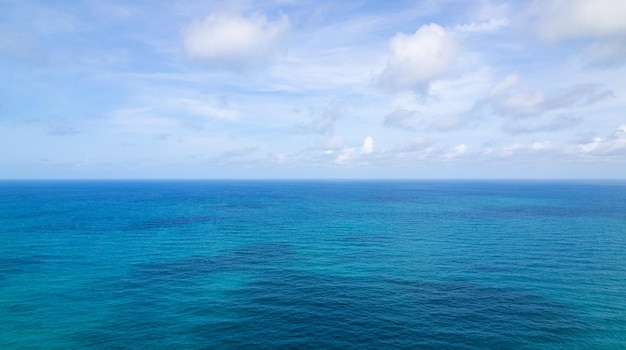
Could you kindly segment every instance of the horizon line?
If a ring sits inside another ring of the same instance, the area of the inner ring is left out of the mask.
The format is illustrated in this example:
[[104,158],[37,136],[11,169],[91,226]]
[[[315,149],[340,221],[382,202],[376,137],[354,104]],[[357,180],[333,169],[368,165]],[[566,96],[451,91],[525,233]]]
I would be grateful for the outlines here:
[[569,178],[565,177],[561,178],[510,178],[506,177],[498,178],[433,178],[387,178],[383,177],[379,178],[330,178],[332,177],[324,178],[272,178],[268,177],[250,178],[177,178],[174,177],[170,178],[0,178],[0,182],[20,182],[18,181],[30,182],[45,181],[52,182],[85,181],[83,182],[97,181],[101,182],[108,181],[114,182],[121,181],[135,181],[139,182],[144,181],[203,181],[217,181],[221,182],[228,181],[332,181],[356,181],[364,182],[369,181],[413,181],[417,182],[422,181],[428,181],[432,182],[439,181],[524,181],[532,182],[539,181],[626,181],[626,178]]

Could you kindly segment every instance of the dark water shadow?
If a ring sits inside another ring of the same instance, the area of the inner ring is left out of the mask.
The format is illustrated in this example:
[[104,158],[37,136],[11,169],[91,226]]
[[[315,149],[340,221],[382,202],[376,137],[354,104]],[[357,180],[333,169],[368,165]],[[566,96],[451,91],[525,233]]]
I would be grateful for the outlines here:
[[263,339],[262,344],[281,347],[308,348],[423,348],[431,349],[454,348],[498,349],[560,344],[575,344],[578,334],[586,328],[578,314],[564,306],[528,292],[509,288],[495,288],[461,281],[437,282],[383,278],[367,279],[331,277],[292,272],[283,272],[263,278],[234,292],[233,306],[240,318],[216,324],[200,325],[193,330],[199,343],[206,342],[219,347],[229,344],[229,337],[222,334],[236,334],[239,343],[231,347],[246,346],[247,339]]
[[0,282],[10,276],[19,274],[36,272],[40,267],[48,262],[53,257],[49,255],[29,255],[31,256],[13,257],[0,257]]
[[209,274],[238,271],[249,271],[265,269],[275,264],[292,261],[295,257],[295,252],[292,245],[276,243],[252,244],[235,250],[228,254],[213,256],[197,256],[176,260],[135,264],[133,272],[124,279],[116,283],[122,283],[118,288],[131,289],[139,289],[148,287],[154,284],[175,283],[190,280]]
[[[78,332],[76,340],[82,348],[162,348],[181,346],[191,349],[296,348],[378,349],[382,348],[423,349],[495,349],[518,348],[556,348],[580,345],[582,334],[590,326],[583,321],[583,315],[564,305],[528,291],[513,288],[488,286],[466,281],[429,281],[381,276],[359,277],[340,277],[287,269],[279,263],[293,262],[294,252],[292,246],[280,244],[255,244],[222,256],[196,257],[161,263],[139,264],[126,278],[111,285],[102,295],[120,299],[118,312],[106,322]],[[220,272],[253,273],[255,277],[251,282],[233,287],[229,292],[218,298],[193,291],[195,281],[205,276]],[[183,299],[172,298],[167,291],[188,289]]]

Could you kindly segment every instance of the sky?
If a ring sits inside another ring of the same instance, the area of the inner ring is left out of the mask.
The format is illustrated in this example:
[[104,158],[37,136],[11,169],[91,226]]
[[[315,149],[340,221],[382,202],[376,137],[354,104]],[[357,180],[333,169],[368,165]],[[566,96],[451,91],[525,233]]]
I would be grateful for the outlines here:
[[462,1],[458,0],[366,1],[269,0],[244,1],[0,0],[0,179],[322,178],[379,179],[477,179],[626,178],[626,1],[620,0]]

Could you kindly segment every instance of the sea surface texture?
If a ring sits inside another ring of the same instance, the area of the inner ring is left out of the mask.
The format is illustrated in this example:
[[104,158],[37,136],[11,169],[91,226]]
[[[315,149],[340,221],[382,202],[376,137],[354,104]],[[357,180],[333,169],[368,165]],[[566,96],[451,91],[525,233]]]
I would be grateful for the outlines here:
[[626,182],[337,181],[86,181],[30,182],[0,181],[0,349],[549,349],[626,349]]

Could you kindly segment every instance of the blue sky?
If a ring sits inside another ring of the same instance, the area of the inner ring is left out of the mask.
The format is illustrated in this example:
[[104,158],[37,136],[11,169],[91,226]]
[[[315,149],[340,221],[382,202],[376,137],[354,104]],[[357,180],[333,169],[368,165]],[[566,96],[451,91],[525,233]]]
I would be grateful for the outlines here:
[[626,4],[623,0],[461,1],[197,1],[56,1],[0,0],[0,178],[626,178]]

